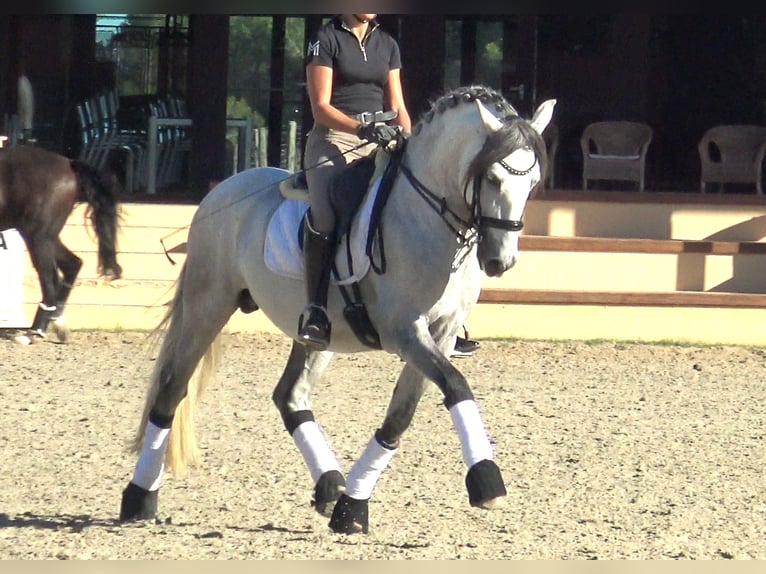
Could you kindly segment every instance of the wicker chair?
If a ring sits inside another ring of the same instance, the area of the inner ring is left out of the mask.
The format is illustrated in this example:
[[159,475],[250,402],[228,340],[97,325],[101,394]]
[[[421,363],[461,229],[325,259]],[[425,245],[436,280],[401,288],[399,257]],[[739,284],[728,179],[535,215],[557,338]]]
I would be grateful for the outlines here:
[[754,184],[757,194],[763,194],[762,183],[762,169],[766,146],[766,127],[755,125],[720,125],[708,129],[698,143],[698,148],[701,165],[700,190],[703,194],[708,183],[719,183],[719,190],[723,190],[723,184],[729,183],[744,184]]
[[588,189],[588,181],[593,180],[632,181],[637,183],[639,191],[644,191],[646,155],[653,136],[653,129],[649,125],[637,122],[621,121],[602,121],[589,124],[583,131],[580,141],[583,158],[583,189]]

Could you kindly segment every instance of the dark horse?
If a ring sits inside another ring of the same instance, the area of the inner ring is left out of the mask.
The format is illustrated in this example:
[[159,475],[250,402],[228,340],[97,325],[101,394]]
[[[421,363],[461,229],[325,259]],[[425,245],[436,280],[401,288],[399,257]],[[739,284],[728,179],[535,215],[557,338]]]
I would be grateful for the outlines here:
[[101,275],[116,279],[120,277],[122,271],[116,260],[116,238],[118,227],[117,182],[109,173],[102,172],[82,161],[70,159],[54,152],[30,146],[18,146],[9,148],[0,148],[0,230],[15,228],[24,240],[32,262],[38,275],[42,296],[31,327],[27,335],[19,340],[27,344],[45,336],[51,322],[59,340],[64,343],[69,336],[63,320],[64,308],[83,261],[61,242],[59,235],[75,205],[87,201],[86,217],[90,218],[98,240],[98,270]]

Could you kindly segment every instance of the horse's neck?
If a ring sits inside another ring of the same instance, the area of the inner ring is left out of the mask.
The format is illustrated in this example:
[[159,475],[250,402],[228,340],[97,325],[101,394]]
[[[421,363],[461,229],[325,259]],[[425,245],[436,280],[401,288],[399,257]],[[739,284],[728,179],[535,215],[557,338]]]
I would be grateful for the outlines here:
[[407,164],[413,172],[426,186],[442,195],[455,197],[458,201],[462,201],[462,197],[465,174],[470,161],[478,153],[483,142],[483,126],[478,119],[479,115],[474,105],[464,104],[459,107],[437,114],[431,122],[424,124],[418,134],[411,136],[407,148]]

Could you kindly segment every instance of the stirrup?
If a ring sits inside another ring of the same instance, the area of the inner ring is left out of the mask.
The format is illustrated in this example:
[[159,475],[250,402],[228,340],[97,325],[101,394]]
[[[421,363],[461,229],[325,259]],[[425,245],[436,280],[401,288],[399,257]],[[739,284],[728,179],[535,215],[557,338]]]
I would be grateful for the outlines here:
[[329,345],[331,332],[331,325],[325,309],[318,305],[310,304],[304,311],[299,320],[298,331],[298,336],[301,342],[308,347],[314,350],[324,351]]

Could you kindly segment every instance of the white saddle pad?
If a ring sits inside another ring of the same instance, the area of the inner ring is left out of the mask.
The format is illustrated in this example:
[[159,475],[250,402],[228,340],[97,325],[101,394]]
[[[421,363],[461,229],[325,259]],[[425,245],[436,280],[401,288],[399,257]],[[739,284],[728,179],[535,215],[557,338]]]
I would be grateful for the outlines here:
[[[289,199],[282,202],[275,212],[268,225],[264,251],[264,259],[267,267],[275,274],[296,279],[304,279],[304,267],[303,256],[298,237],[300,224],[309,205],[306,201]],[[366,196],[352,223],[350,238],[353,275],[348,265],[347,236],[343,237],[339,245],[335,261],[338,272],[338,278],[331,274],[331,283],[345,285],[361,280],[368,271],[370,266],[369,258],[365,255],[365,248],[372,209],[377,195],[380,179],[377,179]]]

